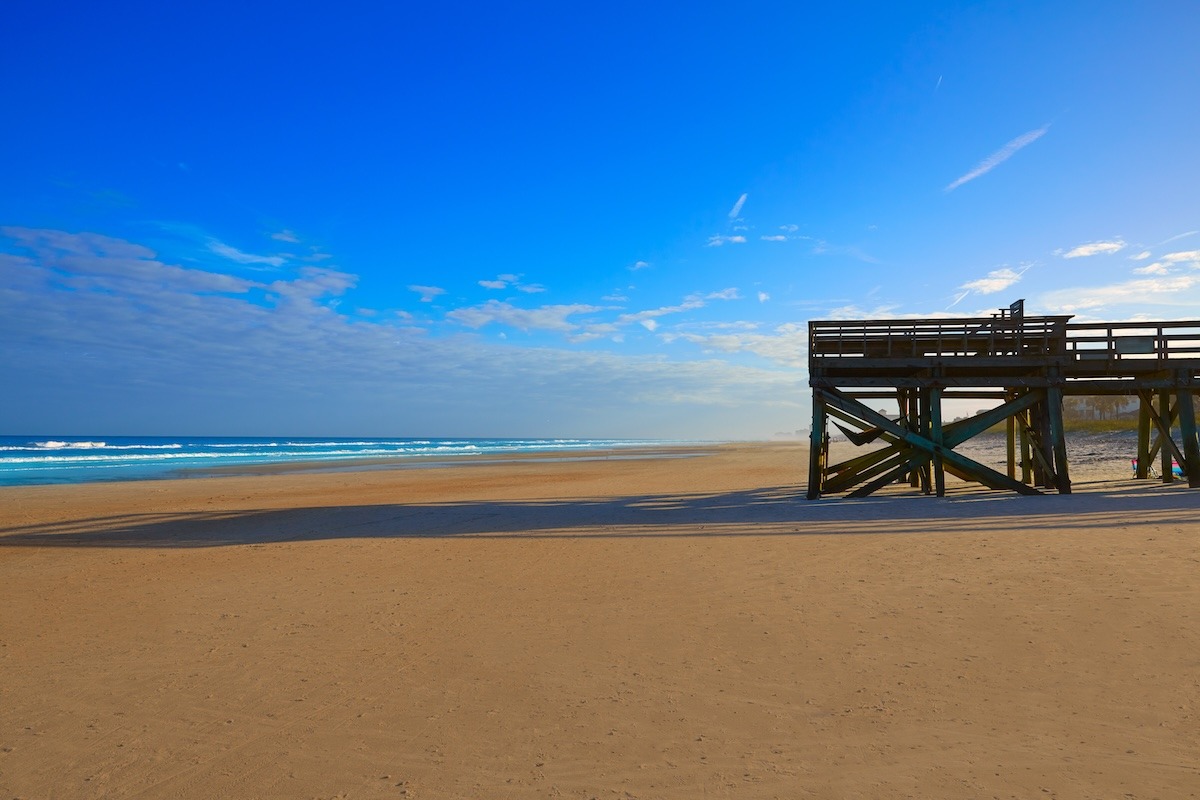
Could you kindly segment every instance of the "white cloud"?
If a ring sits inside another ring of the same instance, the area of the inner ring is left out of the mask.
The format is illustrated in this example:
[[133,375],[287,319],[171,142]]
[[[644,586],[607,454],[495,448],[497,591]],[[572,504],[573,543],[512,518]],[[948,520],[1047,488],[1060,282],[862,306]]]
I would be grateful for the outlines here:
[[1200,285],[1200,275],[1185,275],[1183,276],[1148,278],[1104,286],[1072,288],[1051,292],[1042,297],[1042,304],[1049,308],[1067,313],[1116,305],[1129,306],[1164,305],[1194,305],[1196,300],[1190,290]]
[[710,293],[704,296],[704,300],[731,300],[740,299],[739,289],[733,287]]
[[959,288],[964,290],[971,291],[981,294],[989,294],[1001,291],[1008,288],[1018,282],[1028,267],[1018,272],[1006,267],[988,273],[986,277],[962,284]]
[[228,259],[244,265],[262,264],[274,267],[279,267],[286,263],[284,258],[277,256],[263,256],[246,253],[223,243],[215,239],[210,239],[207,244],[210,250],[214,253]]
[[780,242],[787,241],[788,237],[785,235],[762,235],[759,239],[766,241]]
[[646,319],[639,322],[643,327],[652,332],[656,330],[658,326],[658,322],[653,319]]
[[1127,245],[1124,241],[1117,239],[1109,241],[1101,241],[1080,245],[1063,254],[1063,258],[1070,258],[1087,257],[1100,254],[1108,254],[1115,253],[1123,249]]
[[737,200],[727,215],[731,220],[738,218],[749,194],[744,192]]
[[490,323],[507,325],[523,331],[542,330],[564,333],[573,332],[579,328],[578,324],[569,320],[570,316],[593,313],[602,310],[600,307],[582,304],[552,305],[531,309],[522,309],[505,302],[490,300],[482,305],[452,310],[446,317],[476,330]]
[[962,185],[987,173],[1011,157],[1020,150],[1037,140],[1047,132],[1051,125],[1047,124],[1041,128],[1030,131],[1015,138],[983,160],[974,168],[945,187],[945,192],[951,192]]
[[602,300],[609,302],[627,302],[629,298],[627,296],[620,294],[612,294],[608,295],[602,296]]
[[746,238],[741,235],[715,235],[708,237],[707,246],[711,247],[722,246],[727,243],[746,243]]
[[711,334],[689,333],[670,334],[665,338],[669,341],[686,341],[700,346],[707,351],[731,353],[749,352],[788,367],[803,368],[807,366],[807,327],[801,323],[786,323],[775,328],[772,333],[731,333]]
[[1147,275],[1165,275],[1169,274],[1170,270],[1167,266],[1160,262],[1156,262],[1133,269],[1134,274]]
[[539,284],[524,284],[520,283],[520,275],[512,274],[501,274],[494,280],[482,280],[478,281],[478,285],[485,288],[497,290],[502,290],[511,287],[525,293],[540,293],[546,291],[545,287]]
[[1200,250],[1195,250],[1191,251],[1184,251],[1167,254],[1161,257],[1162,261],[1169,263],[1190,263],[1194,265],[1200,264]]
[[1151,256],[1151,251],[1145,250],[1135,255],[1128,257],[1132,260],[1145,260]]
[[758,301],[761,303],[764,303],[770,299],[770,295],[766,292],[760,290],[757,294]]
[[787,224],[779,226],[779,229],[791,233],[793,233],[799,230],[799,226],[795,224]]
[[649,263],[643,260],[639,260],[634,262],[629,268],[632,271],[636,271],[644,269],[650,267]]
[[270,238],[279,241],[291,243],[298,243],[301,241],[293,231],[286,229],[272,234],[271,234]]
[[418,285],[408,285],[408,289],[421,295],[420,300],[427,303],[431,302],[437,297],[446,293],[446,290],[439,287]]

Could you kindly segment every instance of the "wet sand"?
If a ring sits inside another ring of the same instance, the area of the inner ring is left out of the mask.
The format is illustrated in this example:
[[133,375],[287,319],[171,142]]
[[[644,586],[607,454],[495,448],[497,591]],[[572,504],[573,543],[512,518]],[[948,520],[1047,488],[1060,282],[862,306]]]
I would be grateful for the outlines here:
[[800,445],[723,446],[695,458],[558,462],[531,460],[457,468],[273,475],[0,490],[0,798],[274,798],[1109,797],[1182,798],[1200,795],[1200,536],[1198,491],[1095,473],[1075,474],[1075,495],[1026,498],[956,485],[942,501],[897,488],[866,500],[803,500],[807,455]]

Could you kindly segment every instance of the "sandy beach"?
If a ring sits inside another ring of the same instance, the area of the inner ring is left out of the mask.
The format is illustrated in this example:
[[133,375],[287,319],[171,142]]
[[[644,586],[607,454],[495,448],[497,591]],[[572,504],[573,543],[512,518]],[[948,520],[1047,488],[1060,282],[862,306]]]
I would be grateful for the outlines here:
[[1075,474],[1075,495],[1024,498],[955,484],[945,500],[897,489],[865,500],[805,500],[806,449],[794,444],[715,446],[692,458],[513,462],[445,468],[281,474],[0,489],[0,798],[1031,798],[1183,798],[1200,796],[1200,491],[1096,473]]

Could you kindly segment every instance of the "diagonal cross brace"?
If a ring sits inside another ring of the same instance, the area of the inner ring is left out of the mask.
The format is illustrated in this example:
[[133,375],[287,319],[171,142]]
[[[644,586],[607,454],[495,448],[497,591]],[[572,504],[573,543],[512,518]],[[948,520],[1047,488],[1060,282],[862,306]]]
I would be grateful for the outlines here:
[[[950,444],[939,445],[919,434],[908,430],[836,389],[821,389],[827,404],[882,429],[914,448],[934,456],[939,456],[946,462],[973,476],[981,482],[993,488],[1005,488],[1027,495],[1041,495],[1040,491],[1010,478],[982,464],[953,451]],[[958,435],[949,440],[957,444],[971,437],[961,430]],[[1030,399],[1031,395],[1025,395],[1023,400],[1031,406],[1037,398]],[[1005,405],[1019,405],[1023,399]]]

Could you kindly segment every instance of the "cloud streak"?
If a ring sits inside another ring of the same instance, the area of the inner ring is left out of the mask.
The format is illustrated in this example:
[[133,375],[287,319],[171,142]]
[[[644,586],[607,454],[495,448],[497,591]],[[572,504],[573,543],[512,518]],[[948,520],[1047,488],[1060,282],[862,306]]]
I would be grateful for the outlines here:
[[983,160],[971,170],[946,186],[944,191],[948,193],[973,180],[986,174],[1010,158],[1022,149],[1043,136],[1051,126],[1048,124],[1040,128],[1030,131],[1015,138]]
[[742,193],[728,213],[729,220],[733,220],[738,218],[747,199],[749,193]]
[[279,256],[261,256],[244,252],[215,239],[211,239],[208,243],[208,247],[211,252],[240,264],[247,265],[255,265],[260,264],[272,267],[281,267],[286,263],[285,259]]
[[1104,254],[1110,254],[1118,252],[1124,248],[1126,244],[1123,240],[1117,239],[1115,240],[1094,242],[1080,245],[1063,254],[1063,258],[1074,258],[1087,257]]

